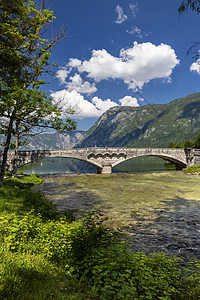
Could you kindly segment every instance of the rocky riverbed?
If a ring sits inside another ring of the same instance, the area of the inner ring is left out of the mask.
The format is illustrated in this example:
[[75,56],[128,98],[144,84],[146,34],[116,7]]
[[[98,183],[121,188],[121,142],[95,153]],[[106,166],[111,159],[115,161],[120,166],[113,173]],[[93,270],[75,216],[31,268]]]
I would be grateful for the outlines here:
[[189,259],[194,256],[200,257],[200,177],[188,175],[180,172],[136,174],[89,175],[63,176],[56,176],[46,177],[45,183],[40,187],[46,195],[56,206],[58,211],[73,211],[77,219],[80,215],[80,212],[86,212],[98,209],[102,211],[108,218],[107,223],[111,226],[120,228],[124,231],[125,235],[131,239],[133,250],[148,253],[156,251],[166,251],[183,257]]

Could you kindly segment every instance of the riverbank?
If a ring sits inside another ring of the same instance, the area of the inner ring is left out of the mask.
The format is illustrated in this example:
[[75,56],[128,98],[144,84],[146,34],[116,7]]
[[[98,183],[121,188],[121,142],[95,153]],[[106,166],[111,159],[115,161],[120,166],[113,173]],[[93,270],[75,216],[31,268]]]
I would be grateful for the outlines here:
[[99,210],[103,212],[108,219],[107,224],[115,228],[120,228],[130,238],[133,243],[133,250],[149,253],[156,251],[169,251],[170,253],[182,256],[188,260],[191,256],[200,256],[200,193],[199,176],[192,176],[179,172],[157,172],[145,174],[128,174],[96,175],[58,176],[47,177],[44,184],[40,187],[47,196],[56,206],[58,211],[66,211],[73,212],[78,219],[80,212],[88,212],[94,210]]
[[[40,300],[47,299],[85,300],[112,299],[120,300],[125,299],[150,299],[183,300],[188,299],[195,300],[200,298],[199,275],[200,262],[195,259],[188,262],[179,258],[161,253],[146,255],[142,252],[134,251],[130,249],[131,244],[124,243],[124,235],[106,224],[105,219],[100,213],[87,214],[81,220],[73,221],[70,214],[59,214],[54,207],[40,191],[34,191],[29,188],[44,181],[35,175],[12,179],[8,178],[4,181],[4,185],[0,190],[0,299],[18,299],[23,300],[36,299]],[[119,176],[100,177],[92,176],[83,176],[69,177],[75,179],[79,178],[79,184],[67,181],[68,189],[79,186],[79,192],[84,192],[84,179],[97,189],[97,182],[103,187],[107,181],[118,178],[118,183],[122,182]],[[91,207],[100,205],[103,200],[92,203]],[[56,187],[51,184],[51,194],[56,192]],[[64,188],[62,198],[67,193]],[[100,190],[105,192],[105,186]],[[125,177],[127,184],[129,178]],[[96,195],[94,190],[95,200]]]

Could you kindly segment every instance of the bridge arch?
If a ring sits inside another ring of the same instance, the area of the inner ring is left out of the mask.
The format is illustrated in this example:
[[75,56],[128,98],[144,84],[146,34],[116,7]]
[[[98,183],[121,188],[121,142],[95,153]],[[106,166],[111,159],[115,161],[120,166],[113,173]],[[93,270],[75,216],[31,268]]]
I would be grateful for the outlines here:
[[[89,160],[85,154],[86,153],[80,153],[83,151],[75,151],[75,149],[69,149],[65,150],[43,150],[23,151],[19,151],[18,158],[18,167],[21,167],[30,163],[33,163],[37,161],[42,159],[53,158],[70,158],[85,162],[96,167],[98,170],[102,168],[102,165],[97,161]],[[14,151],[10,151],[8,156],[7,169],[8,171],[12,171],[12,167],[14,155]]]
[[123,160],[117,161],[111,165],[113,166],[111,167],[114,167],[126,161],[139,157],[157,157],[174,164],[175,166],[176,164],[176,168],[179,169],[185,168],[187,165],[184,161],[177,159],[171,156],[162,155],[150,154],[141,154],[139,155],[133,155],[132,157],[124,158]]
[[51,156],[47,157],[36,159],[32,161],[24,163],[18,164],[18,168],[29,164],[32,163],[36,162],[42,159],[57,158],[67,158],[76,160],[84,162],[89,164],[97,168],[101,168],[101,166],[97,163],[82,159],[68,156],[56,156],[54,157]]

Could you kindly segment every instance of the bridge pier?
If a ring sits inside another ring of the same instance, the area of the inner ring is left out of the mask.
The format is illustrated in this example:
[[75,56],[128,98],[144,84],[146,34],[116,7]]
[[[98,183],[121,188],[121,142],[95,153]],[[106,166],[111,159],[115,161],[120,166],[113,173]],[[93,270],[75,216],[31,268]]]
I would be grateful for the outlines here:
[[112,165],[109,163],[103,163],[105,164],[101,167],[103,168],[97,167],[97,174],[112,174]]

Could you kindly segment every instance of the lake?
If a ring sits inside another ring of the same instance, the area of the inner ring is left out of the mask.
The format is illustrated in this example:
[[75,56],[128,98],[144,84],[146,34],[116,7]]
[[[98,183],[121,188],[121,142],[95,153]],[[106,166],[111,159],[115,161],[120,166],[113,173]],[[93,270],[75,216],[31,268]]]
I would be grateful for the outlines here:
[[[96,173],[96,168],[89,164],[75,159],[65,158],[50,158],[46,159],[40,160],[34,163],[29,164],[19,168],[19,171],[23,171],[26,174],[35,174],[33,173],[42,174],[51,174],[66,173],[70,174],[85,173]],[[113,173],[123,172],[124,173],[135,173],[157,171],[164,171],[175,170],[175,165],[171,164],[167,162],[162,159],[154,157],[139,157],[137,158],[131,159],[122,163],[118,165],[113,168]]]

